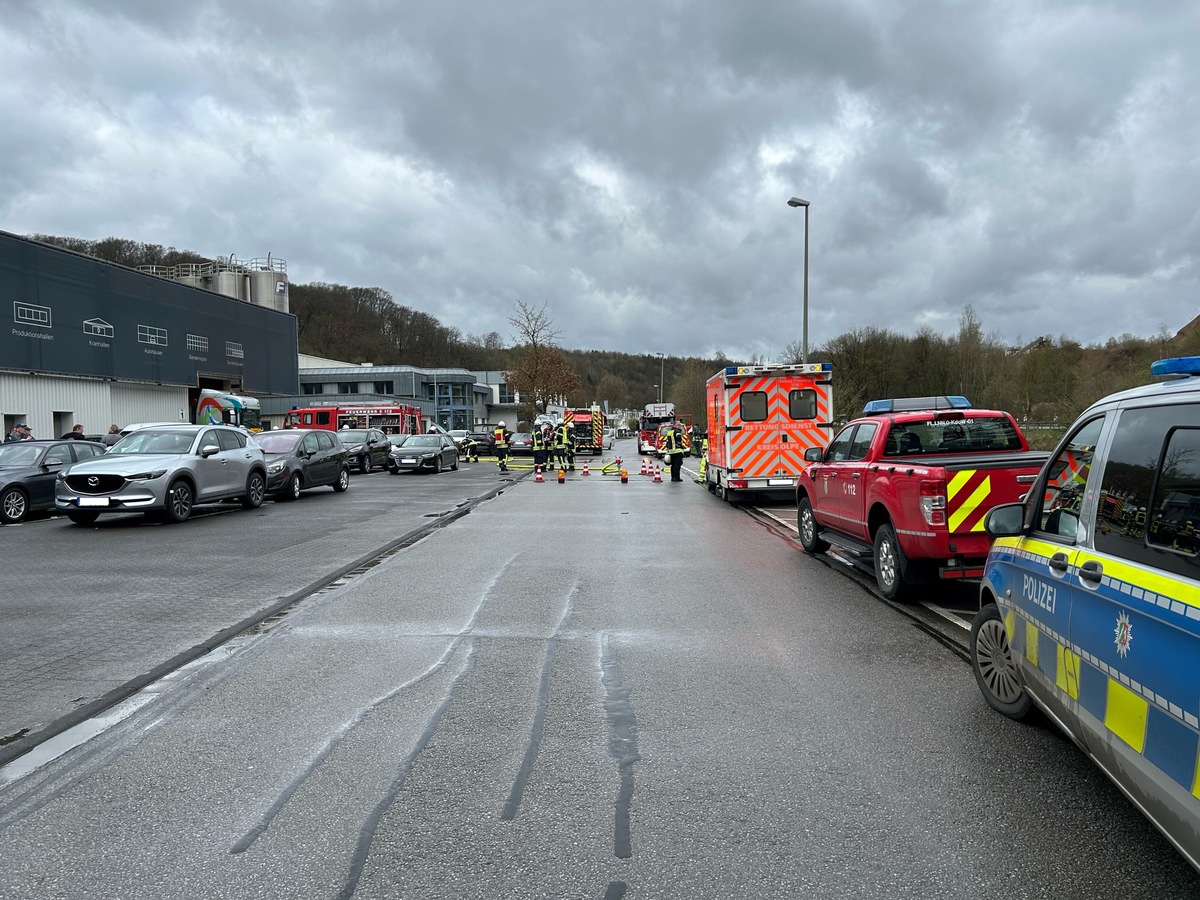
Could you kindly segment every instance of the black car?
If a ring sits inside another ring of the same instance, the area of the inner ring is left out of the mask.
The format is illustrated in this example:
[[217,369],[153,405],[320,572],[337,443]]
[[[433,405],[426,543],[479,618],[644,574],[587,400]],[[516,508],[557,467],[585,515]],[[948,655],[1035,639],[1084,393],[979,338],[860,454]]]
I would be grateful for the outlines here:
[[440,473],[446,468],[454,470],[458,469],[458,449],[453,439],[446,434],[438,433],[409,435],[401,444],[392,448],[387,465],[391,474],[398,474],[402,471],[412,471],[425,470]]
[[468,439],[474,442],[475,456],[490,456],[494,455],[494,436],[492,432],[488,431],[472,431],[468,433]]
[[267,493],[285,500],[297,500],[302,490],[320,486],[331,486],[335,492],[345,492],[349,485],[350,464],[347,450],[332,432],[320,430],[285,430],[259,433],[255,439],[263,451],[267,468]]
[[20,522],[31,512],[55,509],[55,482],[57,474],[72,463],[104,454],[107,448],[97,442],[73,440],[35,440],[0,444],[0,523],[13,524]]
[[379,428],[352,429],[342,428],[337,434],[348,453],[351,468],[364,474],[376,467],[388,467],[388,454],[392,447],[387,435]]
[[531,433],[525,432],[514,432],[511,437],[509,443],[509,451],[510,455],[525,455],[532,456],[533,452],[533,437]]

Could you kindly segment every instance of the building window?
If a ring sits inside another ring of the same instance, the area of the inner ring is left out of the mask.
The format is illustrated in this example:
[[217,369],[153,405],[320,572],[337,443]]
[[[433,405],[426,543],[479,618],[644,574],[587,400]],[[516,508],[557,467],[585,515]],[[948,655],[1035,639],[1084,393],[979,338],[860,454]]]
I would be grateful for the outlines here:
[[303,395],[321,395],[324,391],[324,385],[319,383],[305,383],[301,385]]
[[359,393],[359,384],[352,382],[344,382],[338,384],[338,393],[343,394],[355,394]]
[[389,395],[394,393],[393,382],[391,381],[376,381],[374,384],[374,393],[382,395]]
[[517,402],[515,393],[507,383],[498,384],[498,403],[506,405]]

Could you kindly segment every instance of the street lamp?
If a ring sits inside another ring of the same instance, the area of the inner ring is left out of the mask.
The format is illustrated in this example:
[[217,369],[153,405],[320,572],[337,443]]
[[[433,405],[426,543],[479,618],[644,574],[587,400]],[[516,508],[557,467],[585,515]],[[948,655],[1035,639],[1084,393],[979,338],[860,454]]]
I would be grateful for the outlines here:
[[802,352],[802,363],[807,363],[808,347],[808,244],[809,222],[809,201],[793,197],[787,201],[789,206],[794,208],[799,207],[804,207],[804,239],[803,262],[803,329]]
[[661,352],[656,354],[660,359],[660,383],[656,386],[658,389],[658,402],[661,403],[662,401],[663,385],[665,384],[664,375],[665,354]]
[[659,384],[654,384],[653,386],[657,394],[658,400],[661,404],[661,392]]

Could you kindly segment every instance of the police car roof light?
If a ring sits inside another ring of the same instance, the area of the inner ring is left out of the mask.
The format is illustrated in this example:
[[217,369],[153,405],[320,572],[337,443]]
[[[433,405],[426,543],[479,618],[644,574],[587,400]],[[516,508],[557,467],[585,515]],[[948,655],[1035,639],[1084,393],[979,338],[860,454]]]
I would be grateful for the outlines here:
[[1156,361],[1151,364],[1151,374],[1155,376],[1176,375],[1200,375],[1200,356],[1192,356],[1190,357],[1169,358]]
[[917,411],[947,409],[971,409],[971,404],[965,397],[956,395],[946,396],[910,398],[901,398],[870,401],[864,405],[863,415],[872,415],[905,411]]

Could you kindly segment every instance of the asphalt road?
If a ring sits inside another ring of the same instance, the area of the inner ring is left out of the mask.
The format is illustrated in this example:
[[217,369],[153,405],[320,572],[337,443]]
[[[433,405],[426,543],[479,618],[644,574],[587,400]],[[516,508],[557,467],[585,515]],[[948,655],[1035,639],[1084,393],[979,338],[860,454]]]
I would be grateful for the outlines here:
[[[326,492],[254,513],[232,510],[178,526],[131,524],[80,530],[50,519],[0,533],[24,565],[46,569],[52,586],[38,593],[65,632],[55,663],[68,681],[72,640],[82,645],[78,666],[119,679],[157,634],[174,642],[154,659],[167,659],[219,629],[350,566],[351,572],[124,702],[120,719],[58,757],[48,745],[0,770],[0,896],[162,898],[673,897],[1197,897],[1200,878],[1080,753],[1046,725],[1011,723],[986,707],[961,656],[908,612],[884,603],[834,561],[806,556],[781,528],[722,503],[695,485],[574,474],[564,485],[524,480],[473,506],[500,479],[482,468],[428,478],[358,477],[344,498]],[[133,643],[122,653],[101,653],[86,637],[108,620]],[[398,545],[378,562],[360,565],[368,548]],[[426,516],[443,526],[417,539],[413,525]],[[0,677],[16,672],[6,634]],[[4,597],[4,618],[28,603]]]

